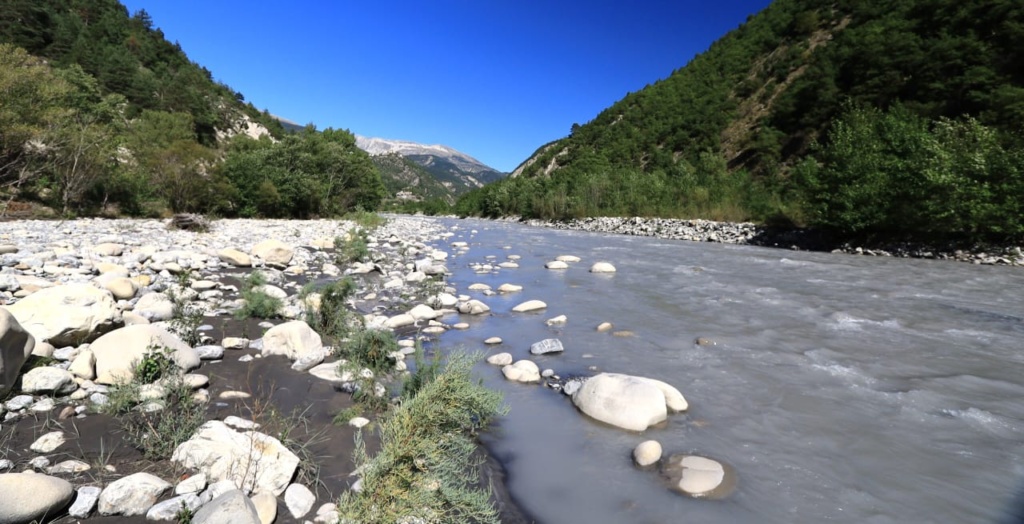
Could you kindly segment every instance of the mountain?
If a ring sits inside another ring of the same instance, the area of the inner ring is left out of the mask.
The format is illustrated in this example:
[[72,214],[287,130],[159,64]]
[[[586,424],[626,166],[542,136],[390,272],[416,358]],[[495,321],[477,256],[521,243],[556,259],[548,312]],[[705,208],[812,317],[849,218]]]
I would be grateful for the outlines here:
[[398,153],[386,153],[371,156],[371,160],[378,169],[388,193],[395,196],[397,200],[420,202],[426,200],[440,200],[451,206],[455,201],[455,195],[452,190],[437,179],[426,168],[409,158],[405,157]]
[[[444,145],[427,145],[406,141],[365,137],[356,135],[356,145],[371,155],[382,172],[382,177],[387,178],[391,172],[393,179],[390,183],[385,179],[386,186],[402,189],[412,187],[414,192],[428,198],[439,197],[449,201],[453,197],[503,178],[506,175],[486,165],[466,154]],[[436,180],[440,187],[421,178],[420,171],[409,165],[399,168],[399,164],[392,160],[378,161],[381,157],[388,157],[397,155],[413,163]],[[402,180],[408,181],[408,185],[403,185]]]
[[[1023,188],[1024,68],[1024,4],[1016,0],[776,0],[670,75],[624,97],[583,125],[572,124],[569,136],[541,147],[505,180],[464,196],[456,208],[461,214],[510,214],[555,218],[595,215],[652,215],[783,222],[827,227],[846,232],[955,234],[958,228],[1000,234],[1024,234],[1024,229],[992,217],[993,223],[979,224],[981,209],[1016,199],[1011,192]],[[948,202],[977,197],[974,209],[948,210]],[[998,205],[1003,213],[1014,213],[1013,205]],[[991,162],[967,162],[971,154]]]

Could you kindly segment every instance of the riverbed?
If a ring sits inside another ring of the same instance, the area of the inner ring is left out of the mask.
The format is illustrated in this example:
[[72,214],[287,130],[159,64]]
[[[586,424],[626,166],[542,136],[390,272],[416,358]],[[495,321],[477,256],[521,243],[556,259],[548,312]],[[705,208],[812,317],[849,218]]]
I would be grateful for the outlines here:
[[[1024,272],[1017,268],[979,266],[932,260],[877,258],[553,230],[500,222],[441,219],[456,234],[446,240],[451,284],[491,306],[491,316],[469,318],[470,329],[445,333],[439,344],[527,358],[530,344],[549,337],[561,339],[566,352],[532,359],[564,377],[608,371],[656,378],[677,387],[687,398],[691,409],[639,434],[588,420],[564,395],[542,386],[505,382],[498,368],[480,364],[483,382],[504,392],[510,411],[484,439],[492,452],[505,466],[510,494],[538,522],[638,523],[675,522],[994,522],[1005,516],[1024,479],[1024,285]],[[635,469],[629,456],[636,443],[658,439],[666,453],[695,453],[730,464],[738,473],[738,490],[725,500],[693,500],[668,490],[656,471]],[[521,293],[489,296],[466,289],[471,283],[523,285]],[[564,270],[546,270],[543,264],[559,255],[576,255],[583,259]],[[513,313],[510,308],[527,299],[542,299],[549,307],[537,313]],[[472,265],[507,261],[516,254],[519,267],[476,273]],[[587,272],[595,261],[611,262],[619,270],[611,275]],[[612,322],[619,336],[594,329],[600,322]],[[565,314],[565,325],[547,326],[545,320]],[[504,340],[499,346],[484,346],[483,340],[496,335]],[[467,241],[469,249],[460,253],[449,243]],[[715,345],[695,345],[698,336]]]

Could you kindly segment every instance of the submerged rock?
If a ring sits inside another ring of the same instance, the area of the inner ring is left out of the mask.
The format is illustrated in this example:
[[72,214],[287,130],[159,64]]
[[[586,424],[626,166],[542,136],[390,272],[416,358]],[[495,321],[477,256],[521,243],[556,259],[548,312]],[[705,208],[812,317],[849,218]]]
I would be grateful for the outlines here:
[[735,471],[730,466],[708,458],[695,455],[676,454],[668,458],[662,470],[662,474],[672,489],[689,496],[696,498],[707,498],[718,499],[726,497],[735,490],[737,482]]

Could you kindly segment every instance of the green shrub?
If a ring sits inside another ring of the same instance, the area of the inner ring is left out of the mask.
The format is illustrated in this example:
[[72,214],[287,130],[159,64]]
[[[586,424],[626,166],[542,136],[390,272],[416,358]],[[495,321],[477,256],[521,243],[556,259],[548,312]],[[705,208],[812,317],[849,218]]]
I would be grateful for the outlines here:
[[271,296],[259,288],[266,283],[266,277],[258,271],[250,274],[248,278],[243,282],[242,297],[245,304],[235,312],[235,317],[241,319],[253,317],[260,318],[275,318],[283,304],[281,300]]
[[476,433],[489,425],[493,417],[504,413],[501,394],[484,387],[470,375],[481,355],[456,352],[451,355],[442,372],[422,386],[415,395],[405,401],[380,423],[380,452],[371,459],[366,455],[361,436],[357,434],[355,462],[363,472],[362,489],[359,493],[346,491],[339,501],[339,511],[343,521],[366,522],[397,522],[417,517],[428,522],[498,523],[498,512],[491,504],[489,491],[475,486],[480,464],[474,457]]
[[388,220],[376,213],[360,209],[346,214],[341,218],[353,222],[362,229],[370,231],[374,230],[384,225]]
[[393,333],[388,331],[373,329],[363,329],[352,334],[347,343],[341,347],[341,355],[357,366],[368,368],[378,375],[385,374],[393,368],[393,361],[388,355],[400,349]]
[[367,233],[362,229],[353,228],[348,234],[348,239],[341,237],[335,238],[335,255],[336,263],[340,266],[348,265],[354,262],[360,262],[369,258],[370,254],[368,244]]
[[143,453],[144,457],[151,460],[168,459],[179,445],[192,437],[199,427],[205,422],[206,406],[193,398],[193,391],[183,380],[180,372],[162,382],[167,394],[162,401],[163,409],[157,411],[133,410],[122,416],[122,427],[128,441]]
[[[346,302],[356,290],[356,283],[350,278],[346,277],[340,280],[331,282],[319,289],[320,300],[319,308],[306,307],[306,321],[308,325],[323,337],[327,338],[332,344],[338,345],[349,333],[353,323],[359,322],[359,318],[350,312],[346,306]],[[303,289],[300,297],[304,299],[311,293],[311,289]]]

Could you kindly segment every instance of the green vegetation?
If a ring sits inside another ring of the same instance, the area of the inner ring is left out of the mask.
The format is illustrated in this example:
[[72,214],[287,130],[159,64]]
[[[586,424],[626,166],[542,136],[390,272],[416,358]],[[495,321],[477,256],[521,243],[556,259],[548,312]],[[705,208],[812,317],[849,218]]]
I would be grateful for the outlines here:
[[308,299],[312,293],[312,289],[304,289],[300,297],[307,304],[305,315],[307,324],[315,331],[326,339],[326,343],[337,346],[345,340],[353,329],[361,326],[361,320],[348,309],[346,302],[356,290],[356,284],[350,277],[331,282],[318,290],[319,298],[315,308]]
[[366,231],[373,231],[387,223],[387,219],[377,213],[366,211],[358,207],[356,210],[346,214],[341,218],[355,223],[360,228]]
[[258,271],[254,271],[244,280],[241,292],[244,303],[242,307],[235,312],[235,317],[241,319],[254,317],[267,319],[276,317],[283,304],[281,299],[271,296],[261,288],[268,283],[264,274]]
[[337,265],[344,266],[356,262],[361,262],[370,257],[370,252],[368,246],[368,235],[365,229],[359,228],[352,228],[345,237],[341,236],[335,238],[335,261]]
[[[80,214],[159,216],[172,212],[198,212],[229,216],[293,217],[336,216],[358,208],[377,209],[386,194],[377,170],[348,131],[328,129],[320,133],[310,126],[298,133],[287,133],[276,119],[244,102],[244,96],[212,80],[212,73],[189,60],[177,44],[169,43],[144,10],[130,16],[117,0],[12,0],[0,6],[0,149],[0,216],[13,210],[12,201],[30,201],[52,207],[65,216]],[[269,132],[256,141],[241,133],[253,121]]]
[[358,522],[398,522],[415,517],[431,522],[498,522],[498,514],[490,502],[489,491],[475,487],[479,464],[475,459],[476,433],[487,427],[493,417],[504,413],[501,394],[487,389],[472,378],[471,371],[479,355],[453,353],[441,372],[422,386],[414,396],[405,400],[380,423],[381,450],[372,459],[366,455],[361,439],[357,437],[356,465],[363,471],[361,492],[346,491],[338,502],[342,520]]
[[[136,364],[132,380],[111,387],[107,403],[98,407],[102,412],[112,415],[120,415],[120,421],[126,440],[142,452],[147,459],[159,460],[168,458],[177,446],[190,438],[205,420],[206,406],[194,398],[191,388],[185,383],[182,372],[174,362],[168,348],[151,346],[145,356]],[[150,409],[149,404],[156,408]]]
[[[1020,67],[1024,45],[1024,6],[1011,0],[929,0],[869,1],[777,0],[668,77],[623,98],[585,125],[573,125],[569,136],[540,148],[520,169],[522,173],[463,196],[455,206],[458,214],[507,215],[560,219],[591,215],[694,217],[817,226],[845,235],[851,234],[1004,240],[1022,235],[1018,224],[1021,171],[1024,167],[1024,71]],[[843,149],[860,139],[872,139],[872,159],[845,164]],[[913,136],[900,144],[897,132],[886,127],[898,124]],[[885,164],[897,154],[911,154],[898,164]]]

